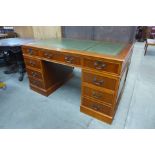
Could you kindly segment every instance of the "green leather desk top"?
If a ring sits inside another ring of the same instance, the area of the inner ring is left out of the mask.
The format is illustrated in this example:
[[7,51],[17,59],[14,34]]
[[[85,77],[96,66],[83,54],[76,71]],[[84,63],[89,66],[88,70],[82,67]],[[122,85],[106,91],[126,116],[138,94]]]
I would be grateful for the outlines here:
[[119,43],[105,42],[100,42],[100,43],[88,49],[87,50],[87,51],[92,52],[97,54],[101,54],[112,55],[114,56],[120,53],[125,46],[127,44],[123,43]]
[[84,52],[88,52],[97,54],[101,54],[112,55],[114,56],[120,53],[123,48],[124,48],[126,44],[124,43],[118,43],[98,41],[87,40],[83,40],[67,39],[51,39],[47,40],[43,40],[37,41],[29,44],[27,45],[38,47],[44,48],[43,47],[50,49],[55,49],[59,50],[63,49],[68,50],[76,50]]

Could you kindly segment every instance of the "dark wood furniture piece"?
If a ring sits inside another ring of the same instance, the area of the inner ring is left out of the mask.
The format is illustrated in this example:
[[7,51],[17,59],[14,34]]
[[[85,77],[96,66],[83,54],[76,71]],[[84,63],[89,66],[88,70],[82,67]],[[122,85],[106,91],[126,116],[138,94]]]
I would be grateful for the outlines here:
[[[25,67],[24,65],[24,61],[23,59],[21,47],[22,45],[33,41],[32,39],[22,38],[9,38],[7,39],[1,39],[0,42],[0,52],[6,52],[10,53],[10,52],[14,54],[16,58],[16,61],[17,63],[20,76],[19,77],[19,81],[22,81],[24,76]],[[9,70],[8,73],[12,73],[15,71]]]
[[146,26],[138,26],[137,28],[136,35],[136,39],[138,42],[142,42],[146,41],[146,40],[148,33],[148,27]]
[[74,67],[80,67],[82,70],[82,82],[81,86],[82,90],[80,111],[84,113],[106,122],[111,123],[113,119],[122,93],[124,88],[129,66],[133,48],[133,44],[125,43],[109,42],[84,40],[66,39],[52,39],[50,40],[45,40],[23,45],[22,49],[28,75],[30,84],[30,88],[35,91],[46,96],[50,95],[54,91],[58,88],[67,80],[72,77],[72,72]]
[[144,51],[145,49],[144,55],[146,55],[147,49],[149,45],[151,46],[155,46],[155,39],[147,39],[145,44]]

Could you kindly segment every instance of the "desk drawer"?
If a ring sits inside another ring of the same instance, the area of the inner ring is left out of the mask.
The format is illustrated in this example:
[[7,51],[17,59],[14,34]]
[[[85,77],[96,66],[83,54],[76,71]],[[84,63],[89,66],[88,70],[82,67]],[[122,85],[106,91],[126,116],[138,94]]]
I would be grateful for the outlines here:
[[44,84],[43,81],[35,79],[36,78],[30,77],[29,78],[30,84],[31,84],[38,87],[39,88],[44,88]]
[[105,92],[90,88],[90,87],[83,86],[83,96],[90,97],[97,100],[101,102],[102,101],[112,105],[114,102],[114,95],[109,93]]
[[94,110],[102,113],[110,116],[112,115],[112,108],[97,102],[89,99],[83,98],[82,99],[82,105]]
[[24,54],[30,55],[33,56],[39,56],[39,51],[35,49],[29,48],[23,48],[22,50]]
[[29,76],[42,80],[42,74],[40,72],[30,69],[27,68],[26,71],[27,69],[28,76]]
[[44,51],[40,51],[42,57],[48,59],[55,59],[56,60],[59,56],[58,52],[51,51],[45,50]]
[[77,55],[67,54],[63,54],[61,61],[65,62],[63,63],[71,64],[79,66],[81,65],[81,61],[80,57],[76,56]]
[[103,71],[112,73],[119,74],[119,64],[106,61],[102,60],[87,59],[85,58],[83,62],[84,67],[86,67],[97,70],[98,71]]
[[112,90],[116,90],[117,82],[117,80],[109,77],[104,76],[100,76],[95,74],[84,72],[83,73],[83,82],[84,82],[95,85],[96,86]]
[[25,64],[28,66],[35,68],[41,69],[41,62],[39,60],[27,58],[24,57]]

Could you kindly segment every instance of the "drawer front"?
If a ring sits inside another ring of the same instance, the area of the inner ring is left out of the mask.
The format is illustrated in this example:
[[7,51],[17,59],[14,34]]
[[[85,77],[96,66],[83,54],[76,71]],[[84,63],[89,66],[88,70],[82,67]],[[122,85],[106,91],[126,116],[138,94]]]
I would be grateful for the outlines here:
[[42,79],[42,74],[40,72],[30,69],[27,68],[26,71],[27,69],[28,76],[29,76],[40,79],[41,81]]
[[109,62],[102,60],[85,59],[84,60],[83,64],[84,66],[85,67],[86,67],[97,70],[98,71],[103,71],[111,73],[119,74],[119,64]]
[[40,52],[42,57],[48,59],[56,60],[59,59],[59,55],[58,52],[53,51],[49,51],[45,50]]
[[44,58],[49,59],[60,62],[67,64],[65,63],[70,64],[81,66],[79,65],[81,65],[81,61],[80,57],[77,56],[72,54],[66,54],[61,52],[51,51],[43,51],[45,52],[41,52],[41,56]]
[[102,113],[110,116],[112,115],[112,109],[109,107],[105,105],[101,104],[97,102],[95,102],[91,100],[84,98],[82,98],[82,105],[87,107],[91,109]]
[[29,48],[23,48],[22,50],[24,54],[30,55],[33,56],[39,56],[39,51],[35,49]]
[[116,89],[117,81],[116,79],[111,78],[97,75],[85,72],[83,72],[83,82],[84,82],[95,85],[96,86],[97,86],[108,89],[113,90],[115,90]]
[[28,58],[24,58],[25,64],[28,66],[36,68],[41,69],[41,62],[38,60]]
[[44,84],[43,81],[41,81],[31,77],[29,77],[30,84],[31,84],[40,88],[44,88]]
[[101,101],[105,102],[112,105],[114,102],[114,95],[106,92],[102,92],[85,86],[83,86],[83,96],[91,97],[91,98]]
[[81,65],[81,61],[80,57],[68,54],[64,54],[63,57],[62,61],[68,64],[71,64],[80,66]]

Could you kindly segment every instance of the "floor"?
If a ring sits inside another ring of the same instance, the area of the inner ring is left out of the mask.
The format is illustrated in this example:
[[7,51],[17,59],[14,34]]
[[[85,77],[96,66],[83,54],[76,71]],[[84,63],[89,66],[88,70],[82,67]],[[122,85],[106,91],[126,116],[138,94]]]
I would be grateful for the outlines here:
[[6,82],[7,88],[3,90],[0,90],[0,128],[63,128],[67,128],[98,129],[98,128],[102,129],[107,128],[105,129],[115,128],[119,129],[126,128],[155,128],[155,61],[155,48],[149,46],[147,55],[144,58],[144,43],[136,43],[134,49],[131,64],[126,83],[125,89],[113,122],[111,125],[107,124],[82,113],[79,110],[80,106],[81,80],[81,72],[79,69],[75,69],[73,78],[60,88],[48,97],[43,96],[30,90],[28,83],[28,78],[26,75],[23,82],[18,82],[18,74],[6,75],[2,74],[5,68],[0,68],[0,80]]

